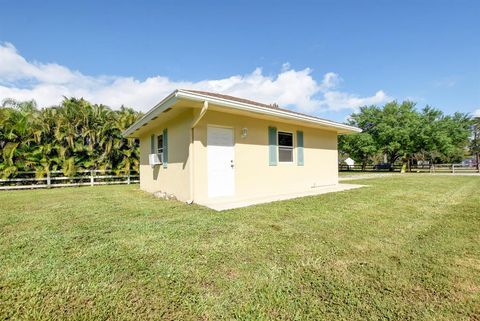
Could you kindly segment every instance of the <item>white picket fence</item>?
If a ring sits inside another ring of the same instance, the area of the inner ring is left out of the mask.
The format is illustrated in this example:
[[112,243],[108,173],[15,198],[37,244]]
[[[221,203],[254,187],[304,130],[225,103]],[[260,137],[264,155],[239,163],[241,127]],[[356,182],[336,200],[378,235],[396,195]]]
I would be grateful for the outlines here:
[[117,174],[113,171],[105,170],[81,170],[71,177],[63,176],[63,171],[52,171],[46,174],[45,177],[37,177],[36,171],[20,172],[15,173],[15,178],[0,179],[0,190],[32,189],[45,188],[67,187],[82,186],[109,185],[116,184],[130,184],[139,183],[139,173],[136,171],[131,171],[127,174]]

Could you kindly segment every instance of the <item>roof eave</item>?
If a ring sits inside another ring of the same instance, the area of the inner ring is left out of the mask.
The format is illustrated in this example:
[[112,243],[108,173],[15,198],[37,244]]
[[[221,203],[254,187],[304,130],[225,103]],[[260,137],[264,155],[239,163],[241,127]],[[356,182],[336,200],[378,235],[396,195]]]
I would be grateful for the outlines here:
[[305,121],[319,125],[322,125],[327,127],[334,128],[341,134],[356,133],[363,131],[360,128],[331,121],[321,119],[304,115],[293,114],[286,111],[280,110],[239,102],[234,102],[230,100],[210,96],[196,93],[191,93],[184,90],[178,90],[177,97],[187,99],[198,101],[208,101],[209,103],[221,105],[233,108],[257,113],[260,111],[264,114],[275,116],[288,119]]
[[132,134],[146,124],[156,116],[157,116],[170,107],[177,101],[177,94],[178,90],[175,90],[152,108],[142,117],[138,120],[121,134],[125,137],[135,137]]
[[173,92],[157,104],[140,119],[121,134],[126,137],[136,137],[132,134],[157,116],[177,102],[178,99],[186,99],[194,101],[206,102],[239,110],[250,111],[248,112],[259,113],[291,120],[298,120],[334,129],[340,134],[357,133],[362,131],[360,128],[305,115],[295,114],[282,110],[277,110],[241,102],[237,102],[226,99],[211,96],[197,93],[192,93],[188,91],[179,89]]

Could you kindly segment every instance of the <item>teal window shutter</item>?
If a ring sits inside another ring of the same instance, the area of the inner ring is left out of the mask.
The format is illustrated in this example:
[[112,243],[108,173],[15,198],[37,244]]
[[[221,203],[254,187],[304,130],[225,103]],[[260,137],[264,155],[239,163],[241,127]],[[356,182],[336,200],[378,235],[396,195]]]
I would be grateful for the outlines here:
[[154,154],[155,152],[155,135],[152,134],[151,137],[151,149],[150,154]]
[[277,129],[274,127],[269,127],[268,130],[269,151],[269,165],[272,166],[276,166],[277,164]]
[[163,167],[166,168],[167,168],[168,162],[168,130],[165,128],[163,131]]
[[303,166],[304,164],[304,139],[303,132],[301,131],[297,131],[297,162],[298,166]]

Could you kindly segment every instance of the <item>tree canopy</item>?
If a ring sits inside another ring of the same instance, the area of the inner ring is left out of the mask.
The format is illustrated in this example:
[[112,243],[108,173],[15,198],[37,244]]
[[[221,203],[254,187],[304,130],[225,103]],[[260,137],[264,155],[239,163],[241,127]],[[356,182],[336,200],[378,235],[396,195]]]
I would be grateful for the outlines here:
[[62,170],[65,175],[73,175],[77,169],[105,169],[125,172],[138,168],[139,160],[138,142],[133,139],[126,139],[120,134],[142,115],[130,108],[123,107],[118,110],[113,110],[103,105],[92,104],[83,99],[65,98],[60,106],[38,109],[35,101],[20,102],[10,99],[4,100],[0,109],[0,171],[5,178],[19,171],[36,171],[40,174],[55,170]]
[[467,114],[457,113],[453,115],[444,115],[442,111],[428,106],[419,111],[414,103],[410,101],[399,102],[393,101],[381,107],[375,106],[369,106],[361,107],[359,111],[350,115],[349,124],[361,128],[364,132],[356,134],[341,136],[339,140],[339,151],[365,164],[372,161],[380,155],[385,155],[388,162],[392,164],[401,160],[404,164],[410,160],[424,160],[434,163],[443,162],[447,163],[460,161],[463,157],[465,149],[468,144],[470,133],[471,119]]

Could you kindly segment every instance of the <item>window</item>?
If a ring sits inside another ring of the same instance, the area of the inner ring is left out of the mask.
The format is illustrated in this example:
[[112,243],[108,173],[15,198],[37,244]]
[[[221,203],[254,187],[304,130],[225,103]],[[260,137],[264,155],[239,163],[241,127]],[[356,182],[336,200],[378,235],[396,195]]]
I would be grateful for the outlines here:
[[293,162],[293,135],[292,133],[282,132],[278,132],[278,148],[279,162]]
[[157,153],[159,154],[163,154],[163,135],[158,135],[157,138]]

